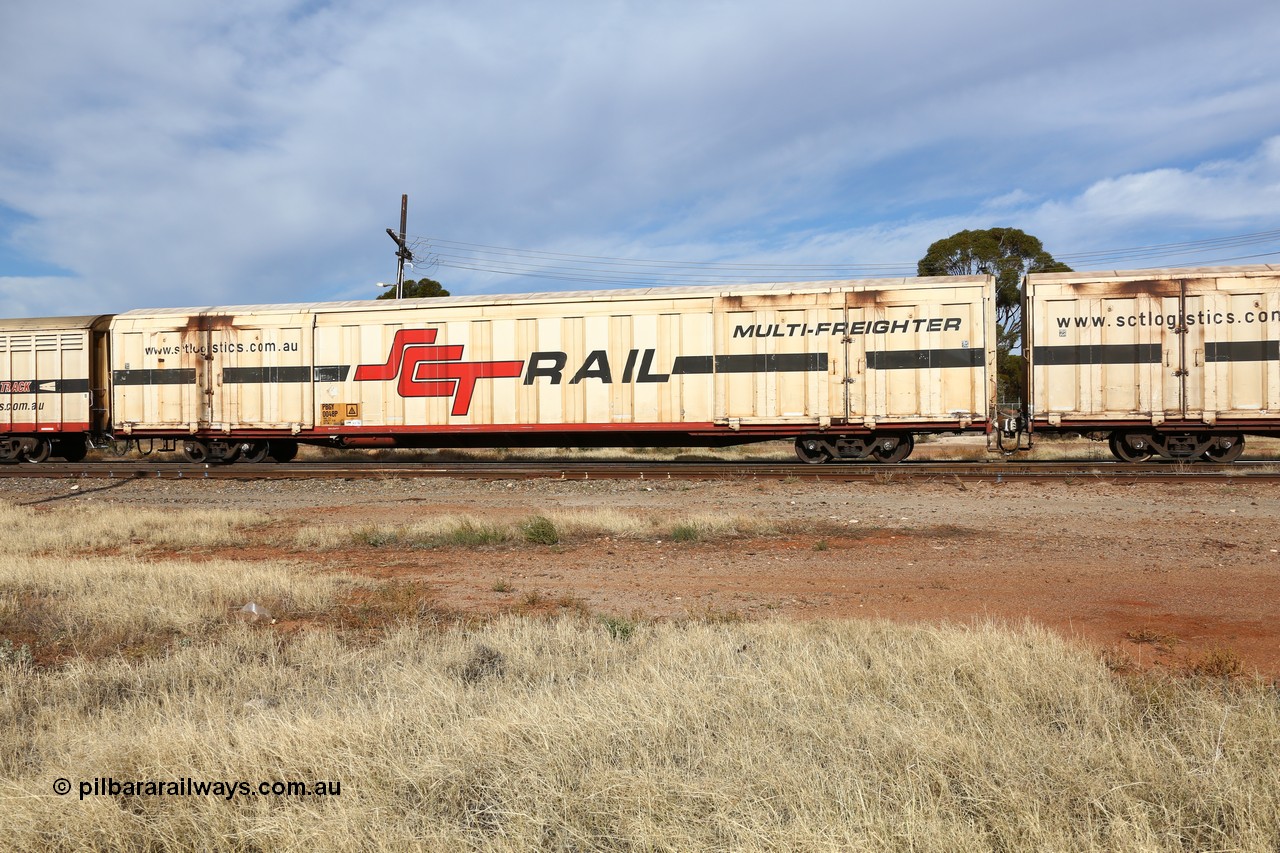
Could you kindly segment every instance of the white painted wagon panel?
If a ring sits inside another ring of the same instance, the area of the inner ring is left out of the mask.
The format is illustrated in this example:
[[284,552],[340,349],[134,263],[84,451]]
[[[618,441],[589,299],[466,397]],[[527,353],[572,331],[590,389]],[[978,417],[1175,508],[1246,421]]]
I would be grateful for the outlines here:
[[293,311],[272,313],[245,311],[208,310],[185,313],[172,311],[132,312],[116,316],[112,322],[110,365],[114,428],[126,435],[139,430],[224,433],[244,429],[297,431],[311,426],[314,407],[312,392],[314,364],[310,315]]
[[849,294],[848,318],[851,335],[858,343],[866,373],[861,378],[865,391],[857,394],[858,381],[850,382],[850,416],[887,424],[917,421],[946,422],[980,422],[988,416],[994,405],[995,369],[994,310],[991,287],[975,284],[949,286],[938,279],[936,288]]
[[62,318],[0,321],[0,432],[28,433],[74,431],[83,431],[91,423],[90,398],[90,375],[91,327],[96,317],[70,317]]
[[264,429],[315,430],[324,435],[379,433],[610,427],[726,429],[794,425],[801,429],[880,424],[967,424],[987,417],[994,397],[991,279],[972,279],[894,280],[504,297],[182,311],[132,312],[116,317],[112,368],[121,375],[114,388],[118,410],[131,428],[189,431],[252,426]]
[[1262,266],[1152,270],[1126,272],[1034,274],[1027,278],[1028,333],[1032,383],[1030,400],[1033,416],[1045,420],[1185,422],[1211,425],[1271,417],[1280,405],[1280,267]]
[[[681,409],[676,415],[681,421],[695,423],[709,423],[715,419],[715,378],[713,373],[689,373],[680,376]],[[681,329],[680,351],[684,356],[696,358],[704,355],[716,340],[713,314],[706,310],[698,310],[684,314]]]

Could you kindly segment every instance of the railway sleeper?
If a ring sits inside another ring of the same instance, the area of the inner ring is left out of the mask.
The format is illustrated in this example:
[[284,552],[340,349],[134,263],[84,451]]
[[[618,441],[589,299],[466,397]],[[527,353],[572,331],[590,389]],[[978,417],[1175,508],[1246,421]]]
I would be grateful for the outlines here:
[[1220,464],[1233,462],[1243,454],[1245,444],[1243,435],[1236,433],[1170,433],[1135,431],[1118,431],[1110,434],[1108,441],[1112,454],[1122,462],[1142,462],[1154,457],[1176,460],[1192,460],[1197,459]]
[[803,462],[820,465],[834,460],[845,461],[874,461],[886,464],[894,464],[906,458],[914,448],[914,439],[910,433],[897,434],[875,433],[876,434],[854,436],[810,435],[798,437],[795,442],[796,457]]

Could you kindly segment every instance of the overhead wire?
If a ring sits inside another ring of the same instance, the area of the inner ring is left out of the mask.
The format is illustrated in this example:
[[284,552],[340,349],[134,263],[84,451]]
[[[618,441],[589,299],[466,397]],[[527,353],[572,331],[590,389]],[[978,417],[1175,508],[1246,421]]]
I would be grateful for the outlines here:
[[[684,285],[911,276],[916,274],[917,263],[790,264],[710,261],[682,261],[567,253],[481,244],[433,237],[416,237],[414,245],[420,263],[471,272],[606,285]],[[1204,265],[1280,257],[1280,229],[1196,240],[1057,254],[1054,258],[1075,268],[1112,268],[1161,260],[1170,263]],[[1209,258],[1203,257],[1248,247],[1266,248],[1270,243],[1277,246],[1276,250]]]
[[[1098,263],[1114,260],[1124,260],[1145,259],[1193,254],[1208,251],[1280,242],[1280,229],[1241,235],[1235,235],[1199,240],[1128,248],[1059,254],[1054,257],[1066,263],[1075,262]],[[1265,255],[1278,254],[1271,251]]]

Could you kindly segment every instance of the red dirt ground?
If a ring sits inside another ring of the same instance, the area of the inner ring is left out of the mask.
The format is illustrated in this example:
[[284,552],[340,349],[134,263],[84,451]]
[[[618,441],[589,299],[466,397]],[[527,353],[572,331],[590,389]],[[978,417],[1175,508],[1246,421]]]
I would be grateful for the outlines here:
[[[1212,653],[1242,661],[1245,672],[1280,678],[1280,487],[1227,480],[1204,485],[1122,484],[1090,479],[1067,483],[921,483],[832,484],[743,480],[693,483],[371,480],[330,483],[132,483],[98,496],[98,500],[144,505],[259,508],[272,518],[274,542],[223,556],[282,559],[312,567],[417,583],[438,607],[470,613],[567,608],[620,617],[803,618],[887,618],[908,621],[1031,620],[1091,645],[1111,661],[1186,671]],[[307,525],[398,525],[445,512],[506,521],[557,510],[614,509],[661,521],[654,536],[640,540],[600,537],[547,547],[522,543],[484,548],[345,547],[339,551],[310,551],[291,545],[293,531]],[[660,531],[699,514],[771,520],[788,533],[676,543]],[[47,486],[27,486],[29,497],[66,495],[66,482],[43,481]],[[72,499],[93,500],[92,486]]]
[[1161,665],[1185,668],[1214,650],[1234,652],[1249,670],[1280,678],[1280,625],[1273,616],[1280,597],[1280,566],[1167,567],[1104,556],[1066,559],[1051,546],[1036,542],[1005,556],[1000,542],[978,534],[944,535],[903,533],[856,539],[827,537],[825,550],[815,550],[815,540],[798,538],[730,540],[706,544],[597,541],[560,548],[444,549],[413,553],[346,553],[341,561],[346,570],[378,578],[423,581],[442,607],[481,614],[519,608],[532,603],[559,602],[605,615],[662,617],[705,616],[716,618],[836,618],[883,617],[906,621],[993,620],[1017,624],[1029,619],[1101,649],[1126,654],[1135,666]]

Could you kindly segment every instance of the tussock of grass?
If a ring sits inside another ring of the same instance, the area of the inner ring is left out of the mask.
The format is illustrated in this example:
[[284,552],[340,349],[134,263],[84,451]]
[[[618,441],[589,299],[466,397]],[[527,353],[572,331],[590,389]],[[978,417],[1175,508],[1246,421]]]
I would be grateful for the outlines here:
[[76,505],[43,510],[0,503],[0,554],[62,554],[143,546],[178,549],[196,547],[215,547],[239,544],[244,541],[243,531],[266,524],[268,519],[259,512],[230,510],[185,510],[163,511],[104,505]]
[[440,547],[449,546],[472,547],[502,544],[519,537],[514,525],[488,523],[468,516],[443,515],[400,525],[385,524],[307,526],[297,532],[295,542],[299,547],[323,550],[338,549],[354,545],[373,547]]
[[1233,678],[1243,674],[1245,668],[1242,660],[1233,650],[1226,648],[1212,648],[1191,663],[1190,670],[1195,675],[1212,678]]
[[554,522],[544,516],[538,515],[528,519],[519,526],[524,539],[531,544],[544,545],[554,545],[559,543],[560,536]]
[[1126,638],[1136,644],[1172,645],[1180,642],[1176,636],[1162,632],[1147,626],[1130,630],[1125,633]]
[[0,556],[0,633],[37,638],[59,650],[93,655],[125,647],[154,644],[179,636],[192,636],[234,618],[234,611],[252,600],[278,616],[312,613],[333,607],[342,589],[355,581],[332,575],[313,575],[279,565],[218,560],[196,563],[181,561],[143,562],[127,557],[76,559]]
[[[328,632],[307,633],[285,644],[268,632],[245,629],[147,661],[80,662],[55,672],[0,668],[0,820],[9,849],[247,849],[618,850],[793,849],[797,850],[1274,849],[1280,837],[1279,703],[1273,689],[1180,681],[1118,681],[1096,660],[1040,630],[898,626],[880,623],[634,625],[623,643],[597,622],[507,618],[479,630],[442,632],[403,628],[373,646],[355,647]],[[56,777],[82,779],[338,780],[342,796],[324,798],[56,797],[49,786]]]
[[[303,548],[330,550],[353,546],[382,547],[477,547],[522,542],[545,545],[603,537],[638,540],[647,538],[686,541],[743,536],[764,536],[790,532],[785,526],[763,519],[712,513],[676,516],[628,513],[613,509],[549,511],[542,514],[516,520],[492,521],[464,515],[442,515],[405,524],[343,525],[313,525],[300,529],[295,538],[296,545]],[[810,535],[816,529],[813,523],[806,522],[802,532]],[[833,527],[833,531],[846,532],[842,527]]]
[[697,541],[700,537],[700,531],[696,525],[687,523],[682,523],[674,526],[671,531],[670,537],[673,541],[680,542],[690,542]]

